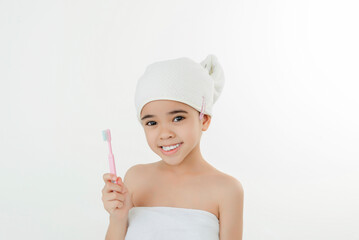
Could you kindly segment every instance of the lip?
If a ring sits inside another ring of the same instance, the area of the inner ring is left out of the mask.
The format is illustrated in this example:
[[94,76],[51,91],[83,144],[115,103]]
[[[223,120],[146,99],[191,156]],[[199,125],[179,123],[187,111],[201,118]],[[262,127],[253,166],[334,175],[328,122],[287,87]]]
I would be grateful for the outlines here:
[[178,142],[180,143],[176,143],[167,145],[162,145],[158,147],[162,148],[163,146],[166,147],[173,146],[174,145],[181,144],[184,142]]
[[[174,154],[181,148],[182,144],[183,143],[179,143],[180,145],[176,148],[170,151],[166,151],[161,148],[163,147],[160,147],[161,150],[163,154],[167,155],[171,155]],[[170,144],[169,146],[171,146]]]

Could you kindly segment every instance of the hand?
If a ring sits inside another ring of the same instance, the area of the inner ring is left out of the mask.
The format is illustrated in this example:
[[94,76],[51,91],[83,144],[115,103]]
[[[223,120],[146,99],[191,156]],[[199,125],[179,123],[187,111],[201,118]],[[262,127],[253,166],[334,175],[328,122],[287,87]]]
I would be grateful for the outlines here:
[[[127,219],[128,214],[129,210],[133,207],[132,200],[127,188],[120,177],[116,177],[114,174],[108,173],[104,173],[103,178],[105,185],[102,191],[102,199],[104,207],[109,214],[111,219],[121,220],[125,218]],[[113,178],[117,180],[117,184],[112,182]]]

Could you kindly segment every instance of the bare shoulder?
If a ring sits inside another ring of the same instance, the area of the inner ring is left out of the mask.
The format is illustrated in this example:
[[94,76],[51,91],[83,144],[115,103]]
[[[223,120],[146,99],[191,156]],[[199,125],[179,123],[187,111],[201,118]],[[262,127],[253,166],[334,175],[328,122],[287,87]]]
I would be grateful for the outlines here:
[[242,239],[243,225],[243,210],[244,192],[243,187],[240,181],[234,177],[222,172],[218,178],[218,185],[216,185],[218,192],[218,198],[219,213],[218,211],[220,226],[220,233],[221,239]]
[[152,163],[147,163],[149,164],[137,164],[130,167],[127,171],[124,177],[124,182],[126,186],[126,187],[130,188],[129,191],[133,190],[132,193],[134,191],[136,187],[138,187],[142,185],[146,182],[147,176],[152,172],[153,168],[154,168]]
[[231,191],[235,190],[243,192],[243,187],[240,181],[234,177],[230,175],[224,173],[220,174],[222,175],[220,179],[221,179],[222,184],[224,184],[224,185],[220,187],[225,191]]
[[138,180],[138,175],[139,175],[145,171],[146,165],[147,164],[138,164],[131,166],[127,171],[124,177],[124,182],[127,186],[128,183],[130,185],[135,182],[137,178]]
[[243,191],[243,187],[240,181],[234,177],[228,174],[222,172],[216,169],[215,174],[212,174],[213,178],[217,184],[216,185],[217,190],[222,192],[223,193],[230,191],[229,192],[234,190]]
[[243,199],[244,191],[242,184],[239,180],[232,176],[222,172],[219,172],[219,174],[217,174],[216,181],[216,191],[217,191],[219,198],[218,200],[219,212],[220,215],[221,209],[224,209],[224,205],[231,201],[238,201],[242,199]]
[[127,171],[124,177],[123,181],[126,186],[128,190],[132,197],[132,195],[137,185],[138,187],[138,181],[142,178],[138,177],[141,176],[143,173],[145,169],[145,164],[138,164],[131,166]]

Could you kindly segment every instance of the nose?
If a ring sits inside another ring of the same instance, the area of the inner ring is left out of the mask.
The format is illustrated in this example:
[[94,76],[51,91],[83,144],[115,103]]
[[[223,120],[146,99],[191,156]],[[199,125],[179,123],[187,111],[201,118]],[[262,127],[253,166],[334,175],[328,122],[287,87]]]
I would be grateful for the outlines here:
[[161,140],[171,138],[173,138],[175,135],[171,129],[169,127],[165,126],[161,126],[160,131],[160,138]]

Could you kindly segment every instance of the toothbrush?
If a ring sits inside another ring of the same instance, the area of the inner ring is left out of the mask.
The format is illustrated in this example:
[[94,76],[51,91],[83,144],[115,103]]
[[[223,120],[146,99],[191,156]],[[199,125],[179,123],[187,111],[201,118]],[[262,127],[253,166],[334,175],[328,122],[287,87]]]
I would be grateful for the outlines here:
[[[108,142],[109,150],[109,156],[108,156],[110,168],[110,172],[116,176],[117,177],[115,164],[114,160],[114,156],[112,152],[111,141],[111,136],[110,129],[107,129],[102,131],[104,141],[106,141]],[[117,185],[117,180],[113,181],[112,179],[111,181],[112,183],[116,183]]]

